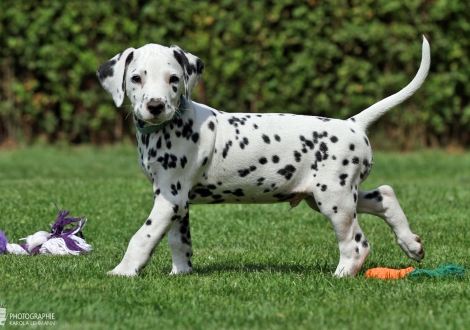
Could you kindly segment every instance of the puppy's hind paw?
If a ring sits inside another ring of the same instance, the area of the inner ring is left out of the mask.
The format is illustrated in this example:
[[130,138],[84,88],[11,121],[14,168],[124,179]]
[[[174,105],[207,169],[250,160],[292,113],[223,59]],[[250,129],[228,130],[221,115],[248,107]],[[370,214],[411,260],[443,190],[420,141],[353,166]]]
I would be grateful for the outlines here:
[[421,243],[420,237],[416,235],[413,235],[413,238],[406,241],[398,240],[398,243],[402,249],[408,257],[415,260],[419,262],[424,258],[425,254],[423,245]]

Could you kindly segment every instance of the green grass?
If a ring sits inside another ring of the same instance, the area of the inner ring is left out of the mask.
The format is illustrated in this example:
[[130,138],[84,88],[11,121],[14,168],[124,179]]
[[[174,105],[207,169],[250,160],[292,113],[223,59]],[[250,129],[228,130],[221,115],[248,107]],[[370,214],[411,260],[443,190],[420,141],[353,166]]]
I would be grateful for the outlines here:
[[420,265],[406,258],[394,241],[394,234],[380,218],[360,215],[360,223],[373,249],[361,272],[355,278],[337,279],[332,276],[338,261],[337,243],[331,225],[322,215],[313,212],[303,203],[289,212],[289,204],[191,206],[191,220],[194,254],[192,275],[170,276],[171,259],[166,240],[159,246],[150,263],[137,278],[108,277],[105,273],[119,263],[132,235],[143,223],[152,208],[153,195],[150,185],[140,172],[134,147],[84,148],[73,149],[39,148],[0,152],[0,226],[12,242],[40,230],[48,230],[48,224],[55,220],[56,212],[52,202],[72,211],[71,216],[86,215],[89,219],[85,232],[87,240],[95,249],[90,255],[77,257],[0,256],[0,304],[6,304],[8,313],[54,313],[57,329],[235,329],[467,329],[470,323],[470,294],[469,277],[441,279],[408,279],[395,281],[365,280],[365,269],[379,266],[402,268],[410,266],[433,269],[443,262],[455,263],[470,270],[469,214],[470,202],[470,154],[451,155],[440,152],[401,154],[375,153],[375,166],[362,189],[371,189],[385,183],[393,186],[414,232],[421,236],[427,255]]

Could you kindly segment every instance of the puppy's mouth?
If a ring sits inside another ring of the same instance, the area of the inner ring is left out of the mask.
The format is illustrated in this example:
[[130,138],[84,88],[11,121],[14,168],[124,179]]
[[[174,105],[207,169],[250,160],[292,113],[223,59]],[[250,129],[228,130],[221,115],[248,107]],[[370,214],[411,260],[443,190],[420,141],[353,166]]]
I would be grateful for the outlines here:
[[138,126],[142,128],[150,124],[145,121],[141,119],[135,114],[133,116],[134,124],[135,122],[136,126]]
[[157,115],[152,115],[147,118],[140,113],[140,111],[134,111],[133,115],[134,119],[134,122],[137,122],[141,127],[145,127],[155,125],[160,125],[171,119],[173,117],[174,111],[170,111],[173,109],[168,109],[168,110],[161,113]]
[[142,117],[135,113],[133,115],[134,124],[139,127],[142,128],[147,127],[160,125],[166,122],[168,120],[163,120],[160,118],[143,119]]

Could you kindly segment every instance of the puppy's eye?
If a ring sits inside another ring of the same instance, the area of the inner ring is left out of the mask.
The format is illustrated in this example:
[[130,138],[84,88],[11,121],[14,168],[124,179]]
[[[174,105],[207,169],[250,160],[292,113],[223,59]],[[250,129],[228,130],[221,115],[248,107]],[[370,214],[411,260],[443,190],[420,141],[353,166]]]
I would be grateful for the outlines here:
[[134,75],[131,77],[131,81],[134,83],[139,84],[141,83],[141,79],[139,75]]
[[175,75],[172,75],[170,78],[169,82],[170,84],[174,83],[178,83],[179,82],[179,78]]

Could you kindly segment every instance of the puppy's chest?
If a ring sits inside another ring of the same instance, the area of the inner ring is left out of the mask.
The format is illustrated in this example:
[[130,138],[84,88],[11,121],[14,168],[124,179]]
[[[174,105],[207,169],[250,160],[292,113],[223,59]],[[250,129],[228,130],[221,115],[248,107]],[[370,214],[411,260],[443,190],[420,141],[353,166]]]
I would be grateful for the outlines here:
[[143,134],[137,133],[136,137],[138,143],[139,163],[143,172],[149,177],[155,177],[159,171],[170,172],[174,175],[180,175],[198,163],[198,158],[203,156],[199,154],[205,149],[199,146],[201,139],[201,134],[191,118],[185,118],[185,120],[181,119],[176,120],[157,132],[149,134]]
[[154,164],[159,163],[164,171],[165,170],[176,169],[180,165],[184,166],[187,161],[185,161],[186,153],[181,150],[182,148],[177,145],[176,141],[178,140],[174,132],[163,130],[159,132],[150,134],[138,134],[137,137],[138,141],[139,163],[144,173],[147,173],[151,171],[155,171]]

